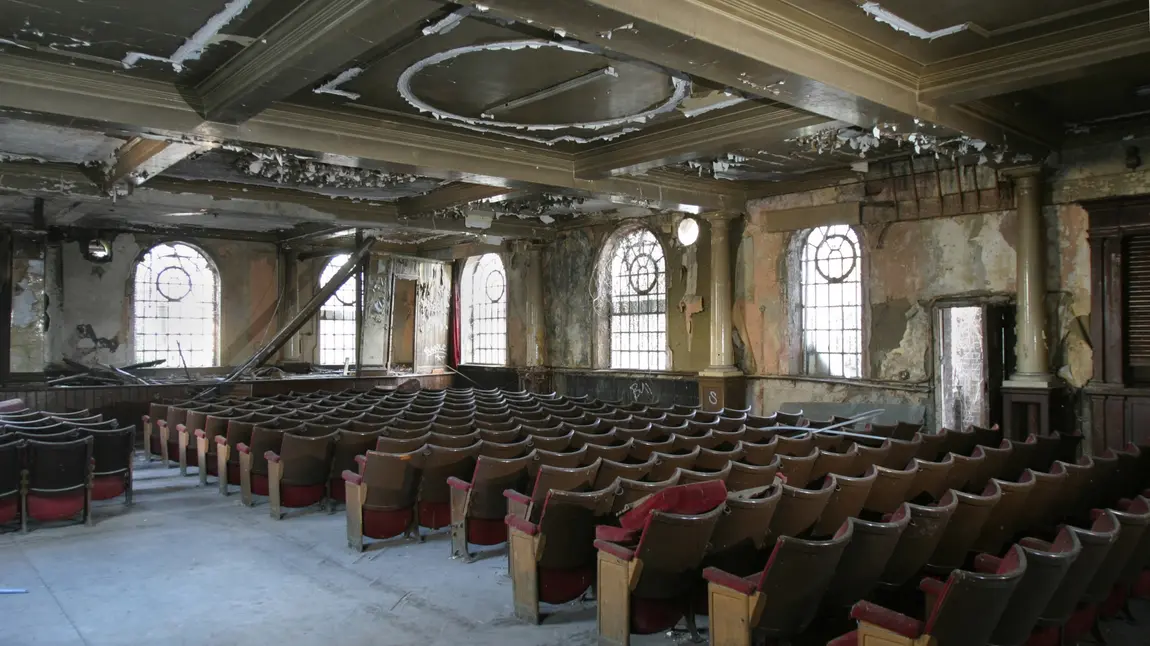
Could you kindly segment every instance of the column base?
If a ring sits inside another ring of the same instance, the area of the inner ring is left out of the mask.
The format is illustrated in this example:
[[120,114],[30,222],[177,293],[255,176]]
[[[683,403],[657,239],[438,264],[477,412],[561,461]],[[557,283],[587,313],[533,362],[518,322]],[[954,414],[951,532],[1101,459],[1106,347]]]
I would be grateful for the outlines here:
[[717,371],[709,369],[700,373],[698,378],[699,390],[699,402],[703,411],[714,412],[720,411],[725,408],[742,410],[746,408],[746,377],[736,369],[729,371]]
[[1058,379],[1053,375],[1049,373],[1032,373],[1016,372],[1003,382],[1003,387],[1020,388],[1050,388],[1058,386]]
[[1014,375],[1012,379],[1004,382],[1001,388],[1003,400],[1003,418],[1001,422],[1005,437],[1020,441],[1025,439],[1029,434],[1046,435],[1063,430],[1059,428],[1052,428],[1052,412],[1061,405],[1061,390],[1055,379],[1051,378],[1046,382],[1029,379],[1017,379],[1018,375]]

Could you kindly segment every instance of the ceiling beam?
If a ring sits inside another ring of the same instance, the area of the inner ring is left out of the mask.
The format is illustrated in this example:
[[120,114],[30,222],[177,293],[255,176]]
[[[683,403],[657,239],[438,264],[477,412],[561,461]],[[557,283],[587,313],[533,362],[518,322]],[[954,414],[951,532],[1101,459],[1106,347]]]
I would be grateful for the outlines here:
[[764,103],[748,101],[727,110],[711,115],[679,119],[666,127],[650,129],[578,154],[575,161],[576,177],[591,179],[612,175],[641,173],[655,168],[716,155],[764,143],[773,143],[815,130],[843,124],[775,102]]
[[1028,89],[1084,75],[1087,67],[1143,53],[1150,52],[1150,31],[1147,27],[1147,10],[1143,10],[1098,22],[1079,25],[1063,31],[934,63],[925,68],[919,86],[919,100],[932,104],[964,103],[1021,90]]
[[699,211],[740,208],[745,199],[735,183],[707,180],[670,183],[647,176],[590,180],[575,177],[573,155],[544,146],[470,133],[424,119],[276,104],[241,125],[205,122],[171,84],[9,55],[0,54],[0,108],[64,117],[67,122],[122,129],[156,137],[189,140],[209,145],[231,142],[339,155],[349,159],[388,163],[397,171],[502,187],[531,188],[556,187],[623,202],[639,202],[660,208]]
[[436,189],[424,195],[412,197],[402,198],[396,202],[401,214],[408,216],[433,213],[437,211],[463,206],[479,200],[491,200],[516,194],[522,192],[512,188],[455,182]]
[[134,137],[117,149],[112,158],[105,166],[103,178],[105,190],[109,190],[122,182],[127,182],[134,186],[142,185],[150,178],[163,172],[172,166],[193,154],[206,150],[208,146],[138,137]]
[[504,16],[530,20],[540,26],[564,30],[569,36],[626,55],[661,64],[722,85],[781,102],[834,120],[869,128],[882,123],[897,127],[901,133],[917,130],[916,118],[939,126],[931,134],[945,135],[961,132],[994,144],[1006,144],[1015,150],[1045,150],[1057,144],[1031,132],[1017,130],[950,107],[921,104],[918,99],[918,81],[923,68],[917,62],[782,0],[695,0],[676,2],[653,2],[645,0],[467,0],[473,4],[477,1]]
[[194,95],[201,114],[206,120],[230,123],[241,123],[269,107],[339,71],[358,57],[377,47],[385,48],[407,38],[418,36],[418,27],[445,12],[443,4],[429,0],[307,0],[205,79],[195,86]]

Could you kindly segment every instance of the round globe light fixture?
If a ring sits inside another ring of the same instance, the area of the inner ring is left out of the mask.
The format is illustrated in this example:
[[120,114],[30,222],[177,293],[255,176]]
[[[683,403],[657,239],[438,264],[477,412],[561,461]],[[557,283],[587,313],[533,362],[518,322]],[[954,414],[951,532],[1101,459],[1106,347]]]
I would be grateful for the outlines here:
[[700,228],[697,220],[693,218],[687,217],[680,220],[677,229],[677,237],[680,243],[684,246],[689,246],[695,243],[699,236]]

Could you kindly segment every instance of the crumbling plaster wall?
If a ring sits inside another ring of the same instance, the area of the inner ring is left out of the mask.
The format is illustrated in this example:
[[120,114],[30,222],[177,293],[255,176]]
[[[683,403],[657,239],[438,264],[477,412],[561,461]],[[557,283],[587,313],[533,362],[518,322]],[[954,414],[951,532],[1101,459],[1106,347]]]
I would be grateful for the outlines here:
[[[57,363],[64,357],[83,363],[100,362],[122,365],[134,362],[131,297],[134,264],[153,244],[176,240],[192,244],[206,252],[215,265],[220,277],[221,318],[219,324],[220,357],[222,365],[235,365],[256,351],[262,339],[274,333],[274,316],[278,287],[275,246],[271,244],[211,239],[174,238],[139,233],[119,233],[112,240],[113,257],[110,262],[96,263],[84,258],[78,242],[51,243],[39,248],[40,259],[46,263],[45,291],[48,324],[46,334],[47,355],[36,365],[27,365],[30,370],[43,370],[46,363]],[[80,327],[91,325],[96,341],[81,334]]]
[[47,314],[45,284],[45,260],[43,256],[41,238],[22,235],[16,235],[13,240],[11,339],[10,371],[15,373],[24,372],[37,372],[43,369],[47,347],[46,338]]
[[[442,370],[446,364],[452,278],[451,264],[440,261],[400,256],[379,252],[373,252],[368,256],[364,287],[364,313],[362,359],[364,366],[387,365],[391,325],[393,288],[394,277],[412,279],[417,282],[415,332],[415,367],[417,371],[433,372]],[[325,256],[296,262],[297,298],[300,308],[320,289],[319,279],[330,258]],[[311,318],[296,335],[301,357],[308,362],[318,360],[318,316]]]
[[[752,201],[736,254],[733,311],[738,359],[747,374],[769,378],[751,380],[748,393],[757,411],[770,411],[789,401],[888,401],[932,406],[933,355],[932,306],[948,299],[1015,297],[1017,213],[1013,210],[888,222],[873,221],[864,208],[858,230],[864,252],[864,331],[866,379],[848,382],[809,379],[796,374],[799,351],[793,280],[788,280],[797,257],[796,242],[802,231],[770,231],[770,219],[795,208],[862,201],[865,183],[852,184]],[[1047,301],[1051,367],[1073,388],[1081,388],[1091,377],[1091,351],[1088,337],[1090,305],[1088,215],[1078,202],[1088,199],[1150,192],[1150,171],[1126,169],[1121,146],[1104,146],[1067,153],[1046,175]]]
[[696,373],[709,366],[710,285],[710,235],[706,223],[702,221],[700,236],[694,245],[697,269],[697,293],[703,297],[704,309],[692,318],[692,332],[688,336],[686,318],[678,309],[687,285],[683,247],[676,242],[673,232],[677,219],[670,215],[659,215],[648,218],[617,223],[604,223],[562,231],[543,251],[544,291],[544,325],[547,365],[558,368],[594,369],[601,359],[594,356],[596,335],[601,333],[601,294],[596,285],[596,269],[604,247],[611,235],[623,227],[639,224],[651,229],[663,245],[667,275],[668,343],[671,353],[671,371]]

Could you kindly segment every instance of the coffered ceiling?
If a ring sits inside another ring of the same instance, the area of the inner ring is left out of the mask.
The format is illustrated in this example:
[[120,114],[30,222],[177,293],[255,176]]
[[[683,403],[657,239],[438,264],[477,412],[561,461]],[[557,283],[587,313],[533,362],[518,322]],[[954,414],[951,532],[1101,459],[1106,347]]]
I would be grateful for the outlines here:
[[[1000,3],[824,0],[485,0],[481,3],[426,0],[192,0],[176,4],[139,0],[0,0],[0,194],[0,218],[48,226],[106,226],[113,215],[128,224],[253,231],[286,240],[348,227],[389,227],[428,235],[395,236],[397,245],[461,239],[545,238],[580,218],[678,211],[741,210],[747,198],[784,191],[788,182],[837,181],[865,167],[858,162],[915,154],[963,157],[989,165],[1042,156],[1072,142],[1083,121],[1140,120],[1146,112],[1150,21],[1144,1],[1022,0]],[[59,218],[28,216],[28,204],[67,211]]]

